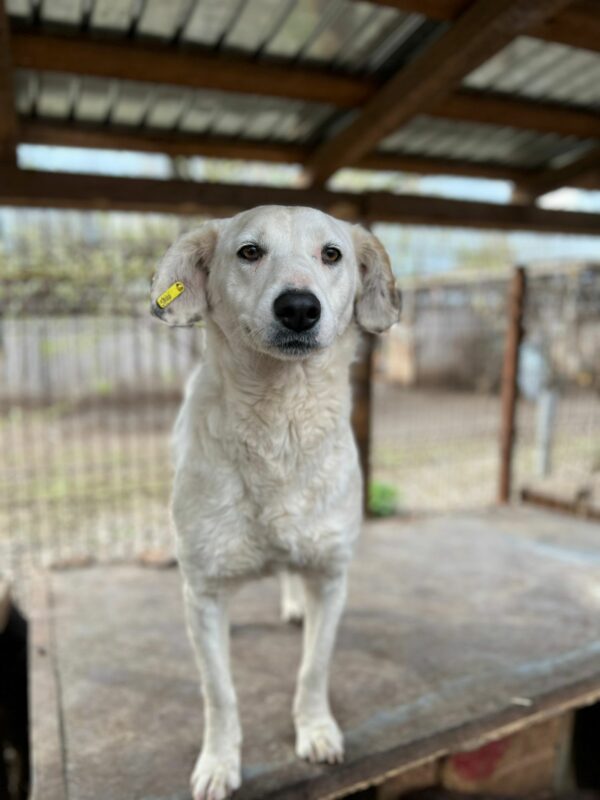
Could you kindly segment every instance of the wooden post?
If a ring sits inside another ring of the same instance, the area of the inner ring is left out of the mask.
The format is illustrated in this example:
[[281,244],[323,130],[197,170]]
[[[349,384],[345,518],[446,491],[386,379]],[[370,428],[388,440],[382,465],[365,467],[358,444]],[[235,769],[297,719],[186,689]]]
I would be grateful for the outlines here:
[[10,45],[9,21],[5,5],[5,0],[0,0],[0,162],[11,167],[15,167],[17,163],[16,156],[17,128],[17,114],[14,99],[13,76]]
[[506,503],[510,500],[512,473],[512,467],[515,432],[516,402],[518,393],[517,383],[520,345],[523,333],[523,314],[526,286],[526,276],[524,267],[516,267],[510,286],[508,310],[508,323],[503,366],[501,390],[501,427],[500,450],[500,468],[498,498],[499,503]]
[[364,516],[369,516],[368,501],[369,486],[371,479],[371,468],[370,457],[371,435],[372,384],[375,338],[374,334],[364,334],[359,351],[359,357],[353,366],[352,374],[353,398],[352,424],[358,448],[364,488],[363,501]]

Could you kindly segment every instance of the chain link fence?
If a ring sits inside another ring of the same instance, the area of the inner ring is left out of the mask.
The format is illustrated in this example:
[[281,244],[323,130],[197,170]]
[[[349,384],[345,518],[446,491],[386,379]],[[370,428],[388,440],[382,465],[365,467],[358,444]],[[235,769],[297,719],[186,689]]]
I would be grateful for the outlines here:
[[499,391],[506,324],[506,278],[485,278],[484,272],[467,276],[414,281],[403,286],[403,318],[381,343],[378,366],[373,417],[373,480],[394,492],[396,509],[408,514],[432,511],[438,512],[486,506],[494,502],[497,484],[500,413]]
[[[403,320],[380,345],[374,407],[373,468],[375,482],[386,487],[396,509],[406,513],[470,509],[496,502],[499,475],[501,407],[499,394],[507,324],[507,299],[511,269],[492,277],[483,270],[405,284]],[[573,262],[528,267],[524,338],[521,346],[513,488],[515,499],[524,488],[600,508],[600,266]]]
[[153,265],[182,228],[177,219],[131,217],[129,228],[100,216],[32,215],[32,222],[43,222],[43,228],[32,226],[6,250],[0,285],[2,315],[0,326],[0,568],[10,575],[31,564],[76,563],[95,558],[122,558],[170,546],[169,494],[171,478],[169,438],[185,379],[200,354],[202,332],[198,329],[168,329],[149,315],[149,282]]
[[[151,268],[174,238],[198,220],[153,216],[21,212],[19,229],[4,238],[0,282],[0,573],[14,575],[30,564],[79,563],[92,559],[150,558],[171,549],[171,528],[168,507],[171,479],[169,439],[185,380],[202,350],[202,332],[198,329],[169,329],[148,314],[148,293]],[[407,514],[483,507],[496,501],[499,462],[500,382],[506,325],[507,268],[501,275],[471,270],[468,275],[404,282],[404,320],[378,343],[372,410],[372,506],[377,513],[396,511]],[[546,270],[530,269],[516,455],[516,487],[547,485],[596,497],[600,464],[600,319],[600,272],[597,266],[574,265]],[[549,446],[538,431],[551,393]],[[531,388],[537,369],[540,387]]]
[[566,504],[583,511],[588,508],[600,514],[600,264],[578,264],[546,274],[529,273],[524,312],[524,337],[521,347],[519,384],[521,392],[517,415],[517,440],[515,456],[515,482],[517,487]]

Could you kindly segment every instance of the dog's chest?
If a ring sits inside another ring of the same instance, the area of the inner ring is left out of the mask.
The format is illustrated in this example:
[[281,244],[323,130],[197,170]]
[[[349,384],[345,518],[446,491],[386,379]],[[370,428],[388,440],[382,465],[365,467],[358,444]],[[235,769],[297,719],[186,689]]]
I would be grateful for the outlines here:
[[234,577],[262,573],[285,566],[309,568],[336,562],[349,551],[360,514],[360,478],[349,418],[349,397],[344,394],[320,395],[301,390],[289,388],[285,395],[261,399],[251,405],[232,408],[225,402],[204,404],[204,416],[196,416],[193,456],[194,469],[189,471],[189,481],[184,478],[189,466],[184,459],[174,498],[177,525],[184,549],[205,574]]

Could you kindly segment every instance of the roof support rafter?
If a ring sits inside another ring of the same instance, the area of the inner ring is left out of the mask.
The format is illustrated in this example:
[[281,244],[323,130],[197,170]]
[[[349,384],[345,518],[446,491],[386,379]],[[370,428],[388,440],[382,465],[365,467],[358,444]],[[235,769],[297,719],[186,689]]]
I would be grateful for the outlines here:
[[267,186],[227,185],[186,181],[166,181],[146,179],[135,179],[24,170],[0,166],[0,204],[6,205],[160,212],[186,214],[228,214],[265,203],[314,206],[342,218],[370,222],[402,222],[406,224],[572,233],[600,235],[600,214],[550,211],[531,206],[520,206],[451,200],[445,198],[383,193],[354,193],[334,192],[319,188],[295,189]]
[[[596,50],[600,50],[600,22],[596,0],[576,0],[569,7],[536,27],[524,32],[528,35],[549,41],[562,43],[574,47]],[[431,19],[439,21],[453,21],[468,7],[470,0],[400,0],[369,0],[375,4],[390,7],[406,12],[421,13]]]
[[96,40],[83,36],[63,36],[14,31],[12,37],[12,56],[15,67],[37,70],[57,71],[72,74],[173,85],[183,87],[245,93],[331,104],[341,108],[360,106],[370,97],[376,87],[372,81],[305,67],[264,64],[237,57],[206,54],[197,51],[168,48],[126,41],[110,41]]
[[[303,164],[311,152],[306,147],[289,143],[257,141],[192,134],[170,134],[122,128],[30,119],[23,117],[20,122],[20,142],[43,145],[159,153],[171,156],[202,157],[275,163]],[[452,175],[495,180],[509,181],[524,187],[529,183],[534,183],[543,173],[529,169],[507,166],[497,163],[466,161],[433,157],[387,153],[375,153],[363,157],[351,168],[365,170],[415,173],[422,175]],[[595,171],[582,171],[579,177],[574,170],[571,180],[571,185],[600,189],[600,163]]]
[[[303,163],[311,152],[303,146],[287,143],[256,141],[192,134],[162,133],[103,126],[93,126],[74,123],[28,119],[23,117],[20,124],[20,141],[25,143],[58,146],[125,150],[162,153],[172,156],[202,156],[212,158],[236,159],[282,163]],[[431,175],[456,175],[518,182],[525,181],[533,176],[532,171],[494,164],[388,153],[375,153],[364,157],[352,167],[359,169],[395,171]]]
[[[110,79],[156,81],[177,86],[215,89],[240,93],[249,91],[248,74],[252,79],[256,65],[233,59],[184,53],[183,57],[189,69],[182,70],[181,52],[146,45],[140,50],[138,46],[131,48],[131,61],[122,57],[122,45],[104,41],[89,41],[84,37],[48,37],[30,34],[16,33],[12,38],[16,66],[44,71],[61,70],[75,75],[82,74]],[[600,116],[585,110],[469,90],[459,90],[445,96],[425,109],[426,113],[437,117],[501,125],[509,123],[512,127],[586,138],[600,137]],[[377,86],[371,81],[353,77],[335,75],[320,69],[306,71],[291,67],[259,65],[261,80],[257,83],[250,82],[250,90],[255,93],[286,96],[289,81],[298,98],[344,107],[354,104],[361,105],[376,94]],[[94,55],[93,59],[81,60],[82,51],[88,49],[89,44]],[[155,62],[156,74],[144,68],[148,59]],[[213,69],[202,69],[208,59],[213,65]],[[295,79],[303,76],[307,79],[296,84]],[[192,59],[197,66],[191,70]]]
[[456,120],[498,125],[580,138],[600,138],[600,115],[595,112],[555,104],[532,101],[478,91],[460,90],[452,93],[428,109],[426,113],[432,116]]
[[544,170],[533,176],[517,182],[517,189],[516,196],[520,202],[532,202],[538,197],[568,185],[576,185],[576,183],[600,172],[600,146],[595,146],[576,159],[558,168]]
[[17,117],[14,100],[9,25],[4,0],[0,0],[0,162],[5,161],[16,164]]
[[580,0],[552,19],[547,20],[538,27],[531,31],[529,35],[552,42],[561,43],[572,47],[586,49],[594,51],[600,51],[600,15],[597,0]]
[[450,28],[413,61],[396,73],[365,105],[356,119],[340,132],[318,147],[307,163],[315,183],[322,183],[345,164],[354,162],[367,153],[375,149],[379,141],[413,117],[448,95],[460,82],[462,78],[505,46],[517,35],[538,25],[568,5],[568,0],[475,0]]

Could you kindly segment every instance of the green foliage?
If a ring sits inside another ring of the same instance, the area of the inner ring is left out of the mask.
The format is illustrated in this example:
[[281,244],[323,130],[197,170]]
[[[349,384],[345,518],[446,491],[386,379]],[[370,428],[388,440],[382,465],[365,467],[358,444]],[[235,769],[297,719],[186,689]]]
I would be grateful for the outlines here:
[[[12,315],[129,314],[147,306],[151,279],[156,264],[170,244],[182,232],[182,223],[175,218],[162,217],[143,220],[132,215],[131,223],[126,229],[123,221],[100,215],[76,218],[77,224],[67,224],[69,219],[66,214],[62,224],[24,225],[0,250],[0,300],[3,315]],[[186,220],[185,228],[198,224],[196,220]]]
[[394,515],[397,510],[398,493],[395,487],[391,485],[376,481],[372,481],[369,485],[368,490],[368,504],[369,510],[373,515],[382,517]]

